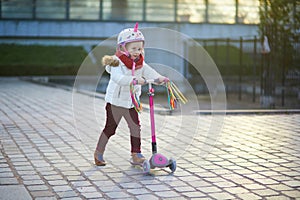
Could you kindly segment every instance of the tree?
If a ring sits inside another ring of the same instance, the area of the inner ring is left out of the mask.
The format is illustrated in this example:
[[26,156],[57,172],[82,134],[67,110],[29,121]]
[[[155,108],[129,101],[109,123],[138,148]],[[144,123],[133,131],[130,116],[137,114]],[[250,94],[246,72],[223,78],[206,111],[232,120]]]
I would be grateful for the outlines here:
[[[262,104],[268,107],[272,107],[275,106],[273,98],[276,85],[285,86],[285,77],[288,70],[300,68],[298,58],[299,60],[299,50],[296,44],[299,44],[300,22],[300,13],[298,9],[300,9],[300,0],[259,0],[260,4],[259,10],[260,18],[259,31],[262,39],[268,39],[269,45],[271,51],[263,53],[262,78]],[[284,90],[282,90],[283,94]]]
[[286,65],[291,66],[292,62],[295,58],[295,52],[295,48],[293,44],[299,42],[300,24],[300,0],[260,0],[260,6],[259,10],[260,16],[260,22],[259,29],[261,37],[267,36],[271,50],[271,57],[276,59],[279,65],[283,58]]

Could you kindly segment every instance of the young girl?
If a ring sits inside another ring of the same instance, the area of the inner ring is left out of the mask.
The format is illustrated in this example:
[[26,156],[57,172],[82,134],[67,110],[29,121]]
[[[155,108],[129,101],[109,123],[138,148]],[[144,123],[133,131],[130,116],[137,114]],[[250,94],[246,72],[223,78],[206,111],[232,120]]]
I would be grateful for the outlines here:
[[117,41],[118,46],[115,55],[111,56],[104,56],[101,63],[106,66],[106,70],[110,75],[110,79],[107,87],[105,99],[106,103],[106,124],[99,138],[97,146],[94,155],[95,164],[98,166],[104,166],[106,163],[103,158],[103,154],[107,143],[110,137],[114,135],[117,127],[123,116],[126,121],[130,130],[131,150],[132,162],[135,164],[139,164],[143,163],[145,159],[141,152],[141,137],[140,130],[141,132],[139,117],[138,113],[134,107],[130,93],[130,85],[133,84],[135,93],[138,99],[141,93],[141,85],[146,84],[146,79],[155,79],[159,82],[165,82],[169,79],[163,76],[162,76],[144,62],[143,52],[144,50],[144,36],[138,29],[138,24],[136,24],[134,28],[125,29],[119,33]]

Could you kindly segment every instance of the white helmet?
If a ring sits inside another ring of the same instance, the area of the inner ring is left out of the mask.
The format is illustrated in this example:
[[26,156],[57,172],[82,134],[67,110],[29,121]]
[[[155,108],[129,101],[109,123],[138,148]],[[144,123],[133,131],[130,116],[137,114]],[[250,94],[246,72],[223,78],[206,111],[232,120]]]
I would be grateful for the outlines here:
[[144,37],[142,33],[138,30],[138,24],[137,22],[135,26],[132,30],[132,28],[125,29],[119,33],[117,40],[117,44],[120,45],[124,45],[130,42],[143,41],[144,43]]

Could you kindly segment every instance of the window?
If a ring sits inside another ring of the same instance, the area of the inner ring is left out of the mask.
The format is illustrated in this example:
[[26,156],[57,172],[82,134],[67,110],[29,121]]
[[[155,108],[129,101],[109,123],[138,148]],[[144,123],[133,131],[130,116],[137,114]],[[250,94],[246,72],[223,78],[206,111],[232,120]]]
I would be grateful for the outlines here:
[[135,21],[139,21],[143,20],[143,6],[144,8],[143,1],[141,0],[127,0],[128,4],[128,11],[127,20]]
[[177,21],[184,22],[190,22],[194,23],[205,22],[206,9],[205,0],[178,0],[177,9]]
[[163,0],[165,1],[159,0],[149,0],[147,1],[146,2],[146,21],[175,21],[175,7],[174,0]]
[[66,0],[36,0],[36,18],[43,19],[65,19],[66,17]]
[[235,0],[222,0],[224,1],[216,0],[209,0],[208,3],[208,21],[214,23],[228,23],[230,24],[235,23],[236,7],[236,5]]
[[102,7],[102,18],[103,20],[107,20],[111,19],[112,11],[112,4],[111,0],[103,0]]
[[3,1],[1,0],[1,13],[2,18],[19,18],[23,19],[32,18],[33,16],[33,7],[32,0],[7,0]]
[[103,19],[106,20],[111,20],[132,21],[139,21],[143,20],[143,9],[144,5],[142,0],[121,0],[123,1],[117,0],[103,0]]
[[93,20],[99,19],[100,13],[100,1],[98,0],[84,0],[86,1],[78,0],[70,0],[70,19],[85,19],[83,20],[91,19],[95,19]]
[[259,22],[259,1],[239,0],[238,3],[238,12],[237,21],[238,23],[251,24],[258,24]]

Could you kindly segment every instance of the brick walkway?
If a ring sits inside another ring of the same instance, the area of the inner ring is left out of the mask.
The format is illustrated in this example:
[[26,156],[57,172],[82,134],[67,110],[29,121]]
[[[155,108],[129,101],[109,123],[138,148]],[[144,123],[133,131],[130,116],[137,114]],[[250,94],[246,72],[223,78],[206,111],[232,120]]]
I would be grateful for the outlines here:
[[[221,116],[201,115],[156,115],[158,143],[158,150],[162,153],[177,159],[177,171],[172,175],[169,169],[155,169],[151,171],[151,175],[144,175],[140,168],[131,166],[128,161],[130,153],[128,129],[123,120],[117,133],[109,142],[105,157],[109,164],[104,167],[96,167],[93,163],[93,151],[105,119],[104,107],[105,103],[103,99],[66,90],[39,85],[14,79],[2,79],[0,81],[0,138],[1,142],[0,167],[0,199],[132,199],[278,199],[300,199],[300,114],[234,115]],[[145,156],[150,157],[150,151],[149,113],[145,110],[141,115],[143,135],[142,145]]]

